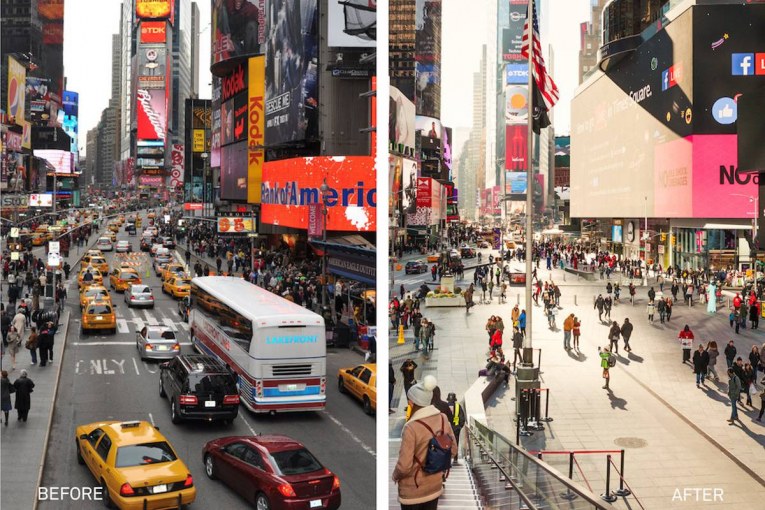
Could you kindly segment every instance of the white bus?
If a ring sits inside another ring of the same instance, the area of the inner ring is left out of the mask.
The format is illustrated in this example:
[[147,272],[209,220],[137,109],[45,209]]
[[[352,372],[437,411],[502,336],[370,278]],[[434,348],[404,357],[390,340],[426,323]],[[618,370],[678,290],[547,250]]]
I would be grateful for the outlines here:
[[192,344],[199,352],[215,356],[228,364],[238,377],[241,400],[247,408],[256,413],[269,413],[291,411],[314,411],[324,409],[326,401],[326,346],[324,321],[321,316],[246,281],[235,277],[210,276],[193,278],[191,285],[191,306],[189,321]]

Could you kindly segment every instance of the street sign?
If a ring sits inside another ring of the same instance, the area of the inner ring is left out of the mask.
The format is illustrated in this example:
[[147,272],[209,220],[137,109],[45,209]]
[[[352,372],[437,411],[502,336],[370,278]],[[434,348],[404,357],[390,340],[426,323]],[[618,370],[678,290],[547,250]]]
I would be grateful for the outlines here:
[[59,254],[60,252],[60,242],[56,241],[49,241],[49,255],[52,254]]
[[14,252],[11,252],[11,260],[14,261],[18,261],[20,258],[20,252]]
[[17,227],[12,227],[10,232],[10,236],[13,238],[18,238],[20,234],[20,229]]
[[248,233],[247,237],[252,238],[257,238],[258,236],[258,234],[256,233]]

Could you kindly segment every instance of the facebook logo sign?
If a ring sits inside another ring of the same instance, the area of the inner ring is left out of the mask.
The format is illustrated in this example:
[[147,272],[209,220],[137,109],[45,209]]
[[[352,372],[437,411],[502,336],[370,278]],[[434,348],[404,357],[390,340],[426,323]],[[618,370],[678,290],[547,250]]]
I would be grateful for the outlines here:
[[754,65],[754,53],[732,53],[732,75],[750,76],[755,74]]

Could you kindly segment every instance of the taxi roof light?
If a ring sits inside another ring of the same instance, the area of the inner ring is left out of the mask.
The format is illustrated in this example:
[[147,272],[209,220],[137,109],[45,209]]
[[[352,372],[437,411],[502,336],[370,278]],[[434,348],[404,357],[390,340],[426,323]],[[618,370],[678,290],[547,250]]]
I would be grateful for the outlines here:
[[133,420],[131,421],[127,421],[120,423],[120,427],[124,429],[125,428],[136,428],[140,426],[141,425],[141,421],[137,420]]

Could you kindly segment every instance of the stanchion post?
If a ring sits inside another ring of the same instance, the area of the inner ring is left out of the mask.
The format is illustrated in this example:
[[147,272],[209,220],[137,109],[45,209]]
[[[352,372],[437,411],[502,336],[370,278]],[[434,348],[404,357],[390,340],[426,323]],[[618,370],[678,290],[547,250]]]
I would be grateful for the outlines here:
[[546,393],[545,412],[545,416],[544,421],[548,422],[552,421],[549,417],[549,388],[546,388]]
[[569,451],[569,468],[568,475],[570,480],[574,479],[573,478],[574,454],[575,455],[573,451]]
[[620,452],[620,474],[619,472],[620,478],[619,489],[614,493],[618,496],[624,497],[630,495],[632,492],[624,487],[624,480],[625,458],[625,451],[623,448]]
[[609,453],[607,456],[607,466],[606,481],[606,485],[605,492],[601,495],[601,499],[608,502],[613,502],[617,500],[617,498],[610,490],[610,476],[611,456]]
[[541,351],[542,353],[541,347],[538,351],[538,361],[537,368],[541,370]]
[[517,412],[516,423],[516,445],[520,446],[520,428],[521,416],[520,412]]

